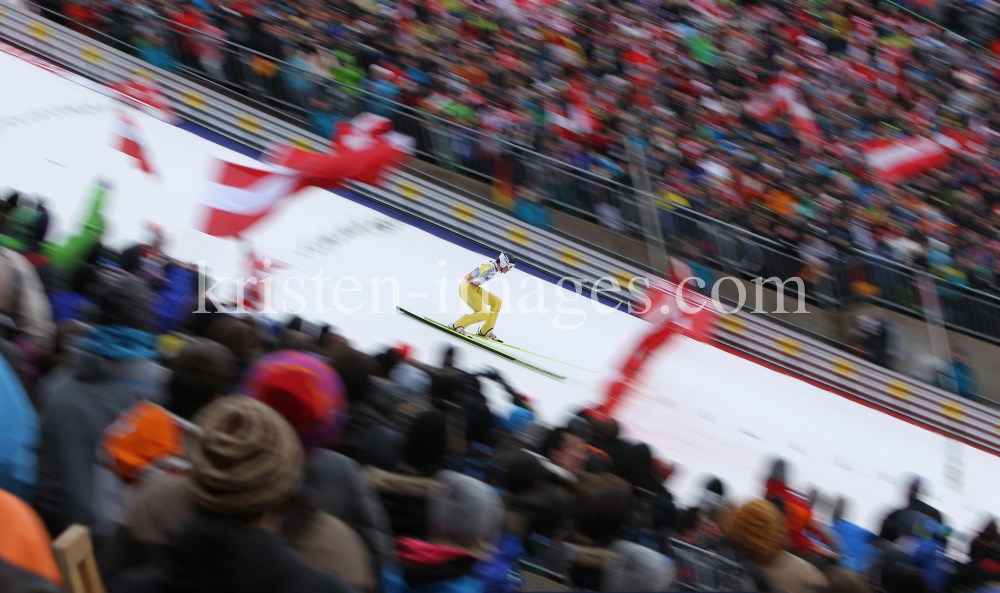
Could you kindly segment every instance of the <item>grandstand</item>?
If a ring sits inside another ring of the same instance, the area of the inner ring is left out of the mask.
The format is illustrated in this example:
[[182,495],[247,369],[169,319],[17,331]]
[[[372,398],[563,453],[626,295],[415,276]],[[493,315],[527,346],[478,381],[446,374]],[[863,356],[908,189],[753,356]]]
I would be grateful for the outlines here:
[[[8,539],[37,552],[32,562],[0,545],[0,578],[83,591],[75,563],[91,556],[65,552],[91,537],[100,565],[81,569],[119,591],[169,590],[172,580],[268,573],[275,590],[405,590],[418,570],[439,569],[435,587],[630,590],[977,590],[993,580],[992,471],[1000,451],[1000,416],[991,408],[992,296],[967,273],[988,249],[989,229],[954,223],[962,209],[919,210],[945,230],[909,218],[919,250],[886,233],[873,241],[922,253],[908,260],[862,245],[881,215],[841,203],[832,218],[815,213],[833,203],[794,182],[793,165],[814,156],[786,115],[758,125],[714,120],[713,94],[732,83],[712,52],[730,42],[717,32],[741,13],[778,20],[801,9],[700,5],[680,10],[661,50],[684,34],[712,38],[686,72],[713,90],[697,104],[690,89],[643,87],[645,41],[611,53],[634,62],[600,74],[625,75],[621,114],[581,109],[577,94],[616,97],[614,85],[558,88],[580,55],[599,65],[609,47],[574,47],[574,39],[635,21],[639,40],[656,21],[633,8],[610,8],[608,21],[584,11],[569,35],[538,38],[541,53],[565,64],[549,71],[551,87],[512,97],[540,101],[519,120],[506,78],[533,43],[496,32],[525,30],[532,9],[516,9],[497,26],[487,8],[422,4],[379,15],[347,3],[260,19],[250,6],[156,8],[74,4],[2,8],[0,69],[13,92],[0,104],[0,183],[23,192],[4,218],[5,257],[27,262],[28,294],[52,303],[34,334],[16,331],[1,376],[11,436],[0,487],[23,500],[0,498],[0,514],[25,520]],[[322,150],[334,124],[363,112],[381,114],[416,141],[415,158],[376,184],[349,182],[334,192],[310,187],[236,241],[199,233],[198,216],[218,159],[253,168],[275,143]],[[779,303],[794,311],[799,293],[763,291],[754,303],[766,312],[720,314],[707,335],[680,324],[611,408],[607,390],[657,319],[627,314],[637,293],[597,283],[666,273],[668,260],[712,284],[724,275],[753,294],[755,277],[804,278],[806,315],[773,313]],[[447,319],[463,309],[457,291],[438,288],[502,249],[519,261],[515,275],[503,280],[502,336],[533,364],[558,369],[562,382],[398,314],[396,304]],[[261,273],[271,279],[277,306],[297,304],[287,280],[329,274],[335,306],[308,297],[297,318],[187,314],[199,293],[195,261],[216,280]],[[754,174],[721,147],[690,156],[706,130],[674,127],[687,111],[704,126],[742,126],[791,165],[743,211],[725,200],[746,200],[735,177]],[[130,112],[155,178],[104,145],[122,110]],[[90,217],[83,228],[100,248],[63,260],[55,248],[75,232],[74,213]],[[213,540],[250,541],[232,567],[209,554],[186,554]],[[456,61],[430,69],[406,43],[441,43],[437,58]],[[815,111],[822,68],[804,69],[801,96]],[[258,457],[222,462],[222,443],[243,438]],[[129,84],[158,89],[163,105],[138,104]],[[967,174],[972,160],[952,154],[939,176]],[[35,196],[44,198],[45,227],[25,211]],[[525,312],[521,303],[531,290],[551,307]],[[557,31],[566,17],[558,9],[537,7]],[[917,34],[888,21],[879,38]],[[890,348],[889,325],[912,349]],[[848,132],[819,125],[824,142]],[[976,183],[961,186],[974,213]],[[656,143],[665,137],[676,141],[677,156]],[[161,548],[173,551],[174,563],[155,561]],[[112,335],[130,354],[108,348]],[[422,24],[449,23],[430,35]],[[341,279],[361,280],[341,293]]]

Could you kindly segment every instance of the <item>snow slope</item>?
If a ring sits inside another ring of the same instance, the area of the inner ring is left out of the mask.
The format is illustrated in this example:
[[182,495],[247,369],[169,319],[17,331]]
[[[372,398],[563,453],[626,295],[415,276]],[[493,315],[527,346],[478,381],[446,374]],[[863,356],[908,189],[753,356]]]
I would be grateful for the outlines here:
[[[740,499],[759,494],[769,456],[777,453],[791,460],[793,485],[849,495],[854,502],[853,520],[874,529],[888,506],[901,503],[903,479],[916,472],[930,482],[932,501],[962,530],[980,526],[984,510],[995,510],[1000,459],[706,345],[678,337],[646,369],[643,388],[622,407],[619,414],[628,435],[649,442],[660,456],[679,462],[681,470],[671,486],[685,503],[692,503],[709,473],[719,474]],[[169,235],[167,251],[179,259],[204,262],[211,274],[223,280],[247,274],[236,242],[209,237],[196,231],[202,181],[213,173],[213,157],[251,164],[253,159],[134,111],[160,181],[142,174],[110,147],[116,102],[7,55],[0,56],[0,185],[43,196],[53,216],[50,238],[66,233],[84,207],[87,189],[99,175],[112,181],[116,190],[109,208],[109,243],[122,248],[143,239],[147,220],[163,226]],[[327,191],[309,189],[247,235],[257,253],[284,265],[271,279],[278,315],[284,306],[308,318],[329,322],[364,350],[402,342],[416,346],[419,359],[434,361],[445,343],[462,344],[451,337],[392,310],[396,303],[447,322],[456,319],[463,309],[457,290],[460,277],[487,259],[486,253],[406,224],[366,206]],[[557,422],[572,408],[595,400],[647,324],[544,281],[521,267],[488,287],[505,300],[497,331],[503,340],[576,365],[568,366],[533,357],[532,362],[568,376],[560,383],[475,348],[462,347],[460,363],[469,368],[496,367],[537,402],[543,419]],[[235,289],[230,281],[216,291],[230,297]]]

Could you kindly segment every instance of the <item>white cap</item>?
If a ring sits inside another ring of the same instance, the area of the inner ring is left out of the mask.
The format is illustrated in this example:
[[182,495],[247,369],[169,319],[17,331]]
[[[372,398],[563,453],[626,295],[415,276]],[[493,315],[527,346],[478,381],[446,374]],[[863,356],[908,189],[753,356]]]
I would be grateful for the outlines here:
[[505,253],[501,252],[498,257],[496,261],[497,261],[497,267],[501,269],[506,268],[512,267],[509,257]]

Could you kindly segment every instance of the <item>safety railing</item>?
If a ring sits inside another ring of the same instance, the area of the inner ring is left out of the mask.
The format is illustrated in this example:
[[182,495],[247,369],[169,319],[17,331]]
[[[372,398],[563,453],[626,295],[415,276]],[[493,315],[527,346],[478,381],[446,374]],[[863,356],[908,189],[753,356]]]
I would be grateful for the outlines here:
[[931,427],[952,437],[976,444],[996,454],[1000,454],[1000,412],[891,370],[875,366],[835,348],[746,315],[728,315],[721,318],[716,340],[728,347],[808,378],[814,382],[855,397],[868,404],[891,412],[916,423]]

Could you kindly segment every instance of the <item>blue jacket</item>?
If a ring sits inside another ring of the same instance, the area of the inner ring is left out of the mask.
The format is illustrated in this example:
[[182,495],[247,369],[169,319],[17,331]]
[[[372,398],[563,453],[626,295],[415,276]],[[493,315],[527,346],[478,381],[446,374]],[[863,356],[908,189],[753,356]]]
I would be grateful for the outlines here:
[[523,589],[524,580],[517,568],[517,563],[523,552],[522,539],[507,533],[502,533],[499,539],[495,544],[496,551],[493,555],[478,562],[473,568],[473,574],[480,582],[484,593],[513,593]]
[[166,281],[157,292],[151,304],[150,308],[154,315],[155,333],[166,333],[180,324],[197,308],[197,299],[198,277],[196,272],[177,266],[172,265],[167,267],[165,271]]
[[70,290],[56,290],[50,294],[50,299],[52,307],[53,317],[54,321],[82,321],[84,313],[86,309],[94,305],[94,302],[88,298],[80,294]]
[[35,451],[39,443],[39,421],[35,411],[15,372],[3,356],[0,356],[0,489],[5,490],[31,503],[36,480],[37,468]]
[[849,570],[860,573],[869,567],[876,557],[876,551],[871,542],[876,538],[875,534],[856,525],[839,519],[833,522],[833,529],[839,537],[841,546],[839,550],[843,556],[842,565]]

